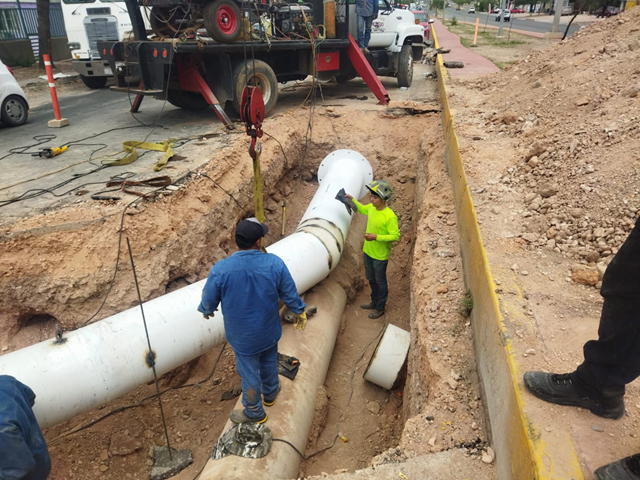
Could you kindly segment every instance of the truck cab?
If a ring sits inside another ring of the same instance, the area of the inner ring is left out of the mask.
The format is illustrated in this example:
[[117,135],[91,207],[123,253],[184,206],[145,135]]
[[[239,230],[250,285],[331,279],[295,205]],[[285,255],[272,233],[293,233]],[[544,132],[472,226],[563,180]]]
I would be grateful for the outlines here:
[[[107,41],[119,41],[124,39],[125,33],[131,31],[132,23],[125,4],[122,0],[116,2],[105,0],[62,0],[62,8],[68,39],[68,46],[70,50],[74,70],[79,73],[83,82],[87,87],[95,89],[103,88],[108,80],[113,74],[108,62],[102,59],[98,49],[98,42]],[[146,24],[148,24],[148,15],[143,15]]]

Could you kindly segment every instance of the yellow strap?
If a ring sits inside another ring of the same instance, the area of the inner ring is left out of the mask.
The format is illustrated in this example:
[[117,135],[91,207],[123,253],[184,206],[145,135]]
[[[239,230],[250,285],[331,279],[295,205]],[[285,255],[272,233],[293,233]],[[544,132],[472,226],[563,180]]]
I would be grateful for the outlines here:
[[105,165],[112,166],[121,166],[130,164],[137,160],[139,156],[136,149],[138,148],[146,150],[165,152],[164,157],[159,160],[153,169],[157,172],[163,169],[171,158],[175,155],[171,147],[174,143],[173,139],[168,140],[160,143],[151,142],[129,141],[123,142],[123,151],[127,153],[124,157],[117,159],[108,159],[101,162]]

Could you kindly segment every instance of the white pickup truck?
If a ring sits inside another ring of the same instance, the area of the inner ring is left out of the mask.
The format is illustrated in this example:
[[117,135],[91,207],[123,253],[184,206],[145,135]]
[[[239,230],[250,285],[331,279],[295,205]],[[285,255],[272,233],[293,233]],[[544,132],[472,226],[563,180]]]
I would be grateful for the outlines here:
[[[400,87],[408,87],[412,84],[413,70],[413,62],[421,60],[424,46],[424,27],[420,25],[411,11],[395,8],[386,0],[380,0],[379,14],[372,24],[371,38],[368,47],[369,52],[365,56],[378,76],[389,76],[396,77]],[[357,39],[357,17],[355,13],[355,5],[350,5],[349,20],[349,29],[353,37]],[[354,71],[352,75],[347,72],[335,78],[340,83],[356,76]]]

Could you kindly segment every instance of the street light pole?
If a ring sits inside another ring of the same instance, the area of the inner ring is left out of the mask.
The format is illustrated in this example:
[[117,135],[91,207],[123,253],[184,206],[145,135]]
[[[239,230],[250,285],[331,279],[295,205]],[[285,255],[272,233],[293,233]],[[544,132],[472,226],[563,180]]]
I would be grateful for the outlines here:
[[506,0],[501,0],[500,5],[499,27],[498,33],[498,37],[501,38],[503,35],[503,30],[504,12]]
[[551,31],[553,33],[558,33],[559,31],[559,25],[562,13],[563,6],[564,2],[561,0],[555,0],[555,13]]

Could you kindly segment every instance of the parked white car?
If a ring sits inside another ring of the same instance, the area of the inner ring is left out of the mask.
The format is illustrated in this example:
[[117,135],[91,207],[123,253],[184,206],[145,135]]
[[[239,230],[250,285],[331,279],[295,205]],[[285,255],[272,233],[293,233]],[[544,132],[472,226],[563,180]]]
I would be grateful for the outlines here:
[[14,77],[10,69],[0,61],[0,120],[3,125],[11,127],[22,125],[27,121],[29,108],[27,98],[24,92]]
[[476,13],[475,8],[476,7],[471,6],[470,8],[469,6],[468,13],[470,14],[474,14]]

